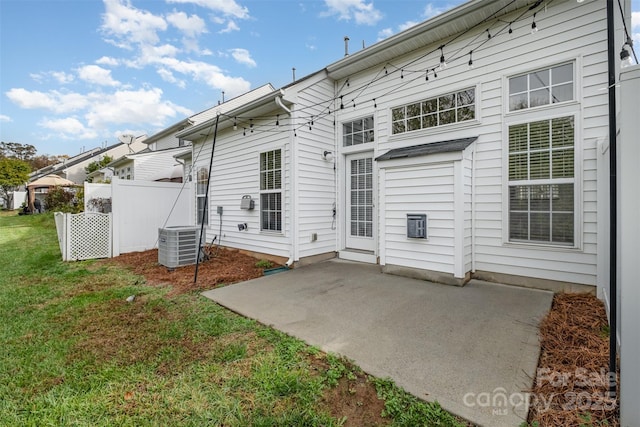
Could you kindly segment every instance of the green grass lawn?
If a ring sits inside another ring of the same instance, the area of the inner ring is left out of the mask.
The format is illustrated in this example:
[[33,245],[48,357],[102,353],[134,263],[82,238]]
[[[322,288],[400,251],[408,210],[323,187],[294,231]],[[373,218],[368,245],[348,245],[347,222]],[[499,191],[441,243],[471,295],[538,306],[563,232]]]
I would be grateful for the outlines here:
[[[143,278],[121,268],[94,261],[62,263],[52,214],[24,216],[1,213],[0,223],[0,426],[86,425],[97,426],[191,425],[258,426],[328,426],[348,424],[344,417],[337,415],[323,397],[340,379],[353,376],[357,369],[336,357],[324,354],[300,341],[237,315],[196,294],[168,296],[169,288],[146,286]],[[457,426],[458,422],[436,404],[425,404],[399,390],[388,381],[370,379],[385,400],[383,424]],[[130,294],[136,296],[133,302],[125,301]]]

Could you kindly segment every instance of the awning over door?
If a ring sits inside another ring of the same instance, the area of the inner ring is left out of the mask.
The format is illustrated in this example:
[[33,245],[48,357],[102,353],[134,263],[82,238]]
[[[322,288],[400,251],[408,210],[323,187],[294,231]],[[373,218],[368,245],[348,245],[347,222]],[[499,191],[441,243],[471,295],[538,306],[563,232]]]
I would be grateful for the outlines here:
[[431,154],[461,151],[465,150],[470,145],[477,140],[477,137],[473,137],[469,138],[465,138],[422,144],[406,147],[391,150],[375,159],[376,161],[380,161],[413,157],[422,156]]

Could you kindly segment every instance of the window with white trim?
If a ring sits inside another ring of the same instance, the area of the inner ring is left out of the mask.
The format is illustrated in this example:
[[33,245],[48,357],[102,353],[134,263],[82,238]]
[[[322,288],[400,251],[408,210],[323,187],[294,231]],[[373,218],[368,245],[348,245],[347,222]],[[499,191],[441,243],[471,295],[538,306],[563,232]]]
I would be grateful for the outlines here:
[[365,118],[345,123],[343,123],[343,146],[347,147],[350,146],[357,145],[374,141],[374,120],[373,115]]
[[522,75],[516,76],[509,78],[509,111],[513,111],[554,104],[574,100],[574,70],[573,63],[569,63],[539,70]]
[[274,150],[260,153],[260,200],[261,230],[268,231],[282,231],[282,201],[281,192],[282,184],[281,149]]
[[575,185],[575,118],[570,116],[511,125],[508,129],[509,240],[513,242],[541,243],[570,246],[575,244],[575,215],[574,211]]
[[[208,206],[206,194],[206,189],[209,175],[207,167],[201,166],[197,168],[196,175],[196,190],[197,212],[197,216],[196,220],[198,225],[203,224],[208,225]],[[202,218],[204,213],[204,219]]]
[[455,92],[450,93],[415,103],[392,109],[392,133],[397,134],[475,119],[476,115],[475,104],[475,88],[470,88]]

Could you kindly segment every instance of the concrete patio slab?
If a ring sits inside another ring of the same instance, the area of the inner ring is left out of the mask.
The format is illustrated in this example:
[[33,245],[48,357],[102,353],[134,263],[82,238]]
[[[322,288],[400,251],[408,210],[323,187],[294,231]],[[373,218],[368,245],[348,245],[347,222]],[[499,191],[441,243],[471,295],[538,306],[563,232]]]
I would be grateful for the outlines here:
[[331,260],[205,292],[203,295],[236,312],[299,338],[323,350],[340,354],[352,360],[366,372],[377,377],[393,379],[396,384],[418,397],[430,401],[436,400],[447,410],[479,425],[495,427],[519,425],[527,416],[526,391],[531,388],[539,356],[538,323],[550,308],[553,295],[549,292],[473,281],[462,287],[442,285],[380,273],[380,266],[335,260]]

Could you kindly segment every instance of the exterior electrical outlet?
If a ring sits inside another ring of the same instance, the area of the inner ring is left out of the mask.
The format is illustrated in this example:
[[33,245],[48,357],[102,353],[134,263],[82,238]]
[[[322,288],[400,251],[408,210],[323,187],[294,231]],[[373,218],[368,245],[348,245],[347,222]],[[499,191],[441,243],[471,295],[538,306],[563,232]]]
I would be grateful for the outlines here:
[[427,239],[427,214],[407,214],[407,238],[418,238]]

